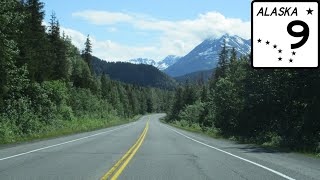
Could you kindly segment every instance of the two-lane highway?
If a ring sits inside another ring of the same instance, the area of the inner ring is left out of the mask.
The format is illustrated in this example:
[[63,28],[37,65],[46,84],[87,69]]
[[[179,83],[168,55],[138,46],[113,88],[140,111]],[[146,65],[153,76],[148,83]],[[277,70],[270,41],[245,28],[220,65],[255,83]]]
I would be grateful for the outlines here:
[[299,154],[274,152],[244,144],[236,144],[230,141],[213,139],[205,136],[180,130],[161,123],[159,119],[163,114],[143,116],[139,121],[125,125],[84,133],[48,140],[11,146],[3,146],[0,150],[0,180],[26,179],[30,180],[41,179],[70,179],[102,179],[106,178],[131,179],[184,179],[255,179],[320,179],[320,159],[308,157]]

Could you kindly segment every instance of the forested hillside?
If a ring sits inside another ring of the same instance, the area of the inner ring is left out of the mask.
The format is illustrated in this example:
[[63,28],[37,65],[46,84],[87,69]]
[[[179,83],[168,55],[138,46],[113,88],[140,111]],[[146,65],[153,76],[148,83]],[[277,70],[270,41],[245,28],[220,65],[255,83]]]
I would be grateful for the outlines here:
[[184,82],[194,83],[198,83],[200,82],[207,83],[212,75],[214,69],[210,69],[212,70],[207,70],[199,71],[183,75],[183,76],[174,77],[175,80],[180,83],[186,83]]
[[177,89],[171,109],[168,113],[167,121],[175,123],[180,126],[197,128],[210,134],[221,135],[227,137],[232,137],[244,141],[253,142],[266,145],[288,147],[293,149],[306,150],[314,152],[319,150],[317,148],[320,141],[320,70],[286,70],[282,69],[276,70],[253,70],[250,65],[250,57],[245,57],[237,58],[234,48],[230,53],[224,45],[219,56],[219,64],[210,80],[208,84],[188,84]]
[[23,1],[9,0],[2,0],[0,4],[0,118],[0,143],[13,142],[27,136],[39,136],[64,129],[72,131],[103,127],[114,121],[127,119],[139,114],[154,112],[160,112],[166,109],[171,93],[167,91],[151,88],[145,88],[111,80],[108,76],[95,74],[91,66],[92,54],[92,46],[89,36],[85,44],[85,49],[81,52],[71,43],[71,39],[61,32],[59,22],[53,12],[48,28],[42,25],[44,18],[43,4],[38,0],[27,0]]
[[155,87],[165,89],[171,89],[171,90],[175,88],[177,83],[170,77],[158,69],[151,65],[139,64],[135,64],[124,62],[108,62],[98,59],[100,58],[93,57],[91,62],[95,73],[98,75],[102,75],[104,74],[109,76],[112,80],[116,80],[136,85],[145,86]]

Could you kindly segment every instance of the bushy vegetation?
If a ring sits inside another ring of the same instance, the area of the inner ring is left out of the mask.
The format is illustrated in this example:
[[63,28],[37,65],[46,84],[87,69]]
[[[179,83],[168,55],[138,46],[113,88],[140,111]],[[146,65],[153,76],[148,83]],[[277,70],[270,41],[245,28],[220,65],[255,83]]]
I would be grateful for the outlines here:
[[301,150],[313,152],[319,151],[320,133],[320,72],[318,69],[314,70],[275,70],[267,69],[255,70],[250,67],[250,56],[237,58],[235,50],[229,50],[224,46],[221,51],[218,66],[209,81],[209,83],[203,83],[200,81],[196,84],[187,84],[177,89],[173,103],[167,117],[166,121],[182,126],[186,124],[190,127],[194,124],[199,124],[204,132],[210,131],[217,135],[231,138],[243,141],[256,143],[271,146],[284,147],[296,150]]
[[166,105],[171,96],[171,92],[149,87],[141,87],[114,81],[104,74],[98,76],[94,73],[91,64],[92,54],[92,46],[89,35],[82,53],[71,43],[71,39],[60,32],[59,22],[53,12],[48,28],[43,25],[43,4],[38,0],[3,0],[0,4],[0,121],[0,143],[8,143],[30,138],[56,135],[89,130],[126,122],[139,114],[155,112],[160,112],[166,109]]

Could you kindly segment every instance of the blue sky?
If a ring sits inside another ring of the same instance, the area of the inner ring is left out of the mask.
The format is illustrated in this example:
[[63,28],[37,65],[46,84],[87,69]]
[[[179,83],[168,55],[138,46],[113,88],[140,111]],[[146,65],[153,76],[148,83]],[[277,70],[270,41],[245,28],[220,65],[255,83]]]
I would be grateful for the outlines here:
[[248,39],[250,34],[250,0],[228,0],[224,1],[220,0],[123,0],[119,1],[103,0],[67,0],[63,2],[55,0],[42,0],[45,4],[46,17],[44,21],[49,22],[51,11],[55,12],[65,33],[72,37],[73,43],[81,49],[83,46],[86,34],[90,34],[93,44],[94,55],[109,61],[124,61],[133,58],[141,57],[154,59],[157,61],[170,54],[182,56],[186,54],[205,39],[218,37],[225,33],[234,34]]

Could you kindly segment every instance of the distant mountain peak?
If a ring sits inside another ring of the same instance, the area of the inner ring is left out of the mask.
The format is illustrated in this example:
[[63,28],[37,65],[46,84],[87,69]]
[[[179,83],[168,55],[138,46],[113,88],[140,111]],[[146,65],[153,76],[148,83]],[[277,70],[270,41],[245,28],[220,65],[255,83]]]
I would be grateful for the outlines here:
[[232,39],[245,40],[245,39],[237,35],[231,35],[227,33],[225,34],[221,35],[223,36],[215,37],[210,37],[204,40],[205,41],[216,41],[218,40],[222,42],[225,40],[228,42],[231,38]]
[[231,37],[229,33],[227,33],[223,35],[222,34],[221,38],[227,38],[232,37],[232,35]]
[[159,70],[163,70],[167,68],[177,62],[181,57],[174,55],[168,55],[166,58],[158,62],[155,61],[155,60],[147,58],[137,58],[128,60],[129,63],[136,64],[142,64],[151,65],[159,69]]
[[180,56],[173,55],[169,55],[163,60],[170,58],[178,58]]
[[164,70],[168,74],[174,77],[181,76],[190,73],[203,70],[208,70],[216,67],[218,60],[219,54],[224,43],[226,41],[226,46],[229,50],[233,47],[236,49],[238,56],[243,55],[249,54],[251,50],[251,44],[250,40],[246,40],[238,36],[234,35],[225,34],[220,37],[216,38],[209,38],[205,40],[191,51],[190,53],[183,57],[176,63]]
[[169,67],[179,61],[181,57],[180,56],[172,55],[168,55],[166,58],[159,62],[158,63],[158,69],[163,70]]
[[190,73],[203,70],[208,70],[216,67],[218,60],[219,54],[225,41],[227,49],[231,49],[233,47],[236,49],[238,56],[243,55],[249,54],[251,50],[251,44],[250,40],[247,40],[237,35],[231,35],[227,33],[219,37],[211,37],[206,39],[185,56],[181,57],[173,55],[169,55],[162,60],[158,62],[152,59],[146,58],[138,58],[127,61],[134,64],[145,64],[154,66],[170,75],[175,77],[184,75]]
[[157,62],[155,60],[147,58],[137,58],[133,59],[130,59],[128,62],[135,64],[143,64],[156,66],[157,64]]

